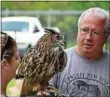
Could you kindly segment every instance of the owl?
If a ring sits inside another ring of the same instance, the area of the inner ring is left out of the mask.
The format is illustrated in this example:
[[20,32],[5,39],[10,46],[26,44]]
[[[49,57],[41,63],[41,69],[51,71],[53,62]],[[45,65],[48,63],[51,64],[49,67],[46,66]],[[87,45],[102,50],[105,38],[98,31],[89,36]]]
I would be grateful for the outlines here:
[[[64,68],[66,64],[67,60],[67,56],[65,52],[64,51],[64,37],[61,33],[56,31],[52,29],[45,29],[44,32],[45,32],[43,36],[39,39],[35,46],[31,48],[26,52],[21,61],[19,64],[19,66],[16,73],[16,79],[23,78],[24,78],[24,84],[25,82],[24,88],[27,84],[27,87],[32,87],[30,88],[38,94],[39,92],[42,95],[44,95],[46,90],[46,88],[48,92],[49,90],[47,88],[48,86],[48,82],[52,76],[59,72],[61,72]],[[25,93],[24,93],[24,94],[28,95]]]

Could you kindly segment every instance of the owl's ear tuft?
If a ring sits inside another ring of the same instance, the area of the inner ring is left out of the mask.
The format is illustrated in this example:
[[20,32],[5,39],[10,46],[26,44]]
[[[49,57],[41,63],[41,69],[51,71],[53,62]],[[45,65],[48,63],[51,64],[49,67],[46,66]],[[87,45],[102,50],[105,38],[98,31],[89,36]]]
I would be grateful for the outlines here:
[[56,29],[48,28],[44,28],[45,30],[44,31],[48,33],[53,33],[53,34],[57,32],[57,31],[54,30]]

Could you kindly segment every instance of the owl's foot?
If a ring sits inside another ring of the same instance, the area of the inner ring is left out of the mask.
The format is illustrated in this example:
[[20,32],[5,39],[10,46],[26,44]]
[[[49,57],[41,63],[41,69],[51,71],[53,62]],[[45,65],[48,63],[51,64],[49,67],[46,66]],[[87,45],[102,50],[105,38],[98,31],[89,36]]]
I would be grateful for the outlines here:
[[[47,92],[51,95],[51,97],[62,97],[62,95],[60,91],[54,87],[49,85],[45,90]],[[54,96],[52,96],[52,95],[53,95]]]
[[42,97],[47,96],[47,97],[51,95],[47,92],[45,91],[38,91],[40,92],[36,92],[38,93],[35,95],[40,96]]
[[44,97],[44,96],[48,97],[50,94],[44,90],[44,87],[39,84],[37,84],[33,86],[33,91],[35,91],[37,96],[40,97]]
[[35,86],[34,85],[33,90],[36,91],[36,95],[39,97],[62,97],[62,95],[60,91],[54,87],[49,85],[49,86],[44,88],[44,89],[39,88],[38,84],[37,86]]

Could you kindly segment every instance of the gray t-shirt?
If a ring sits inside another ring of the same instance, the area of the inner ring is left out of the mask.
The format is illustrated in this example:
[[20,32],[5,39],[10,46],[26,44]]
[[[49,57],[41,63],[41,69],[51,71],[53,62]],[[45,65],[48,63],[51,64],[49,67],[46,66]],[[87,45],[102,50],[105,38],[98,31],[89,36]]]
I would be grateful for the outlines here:
[[60,90],[64,96],[81,97],[109,97],[110,84],[109,81],[109,71],[110,61],[109,63],[110,58],[109,54],[106,52],[104,52],[104,54],[102,58],[100,60],[94,61],[89,60],[84,57],[80,56],[76,51],[76,47],[73,47],[66,50],[67,56],[67,64],[64,70],[61,72],[55,75],[49,82],[50,84],[55,86],[55,87],[60,89]]

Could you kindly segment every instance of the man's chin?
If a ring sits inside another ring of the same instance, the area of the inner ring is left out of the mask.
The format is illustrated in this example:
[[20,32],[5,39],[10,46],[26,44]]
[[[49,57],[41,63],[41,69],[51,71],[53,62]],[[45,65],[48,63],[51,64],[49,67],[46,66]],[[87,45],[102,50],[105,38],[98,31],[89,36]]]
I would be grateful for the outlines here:
[[83,48],[83,51],[86,53],[93,53],[93,49],[91,48]]

